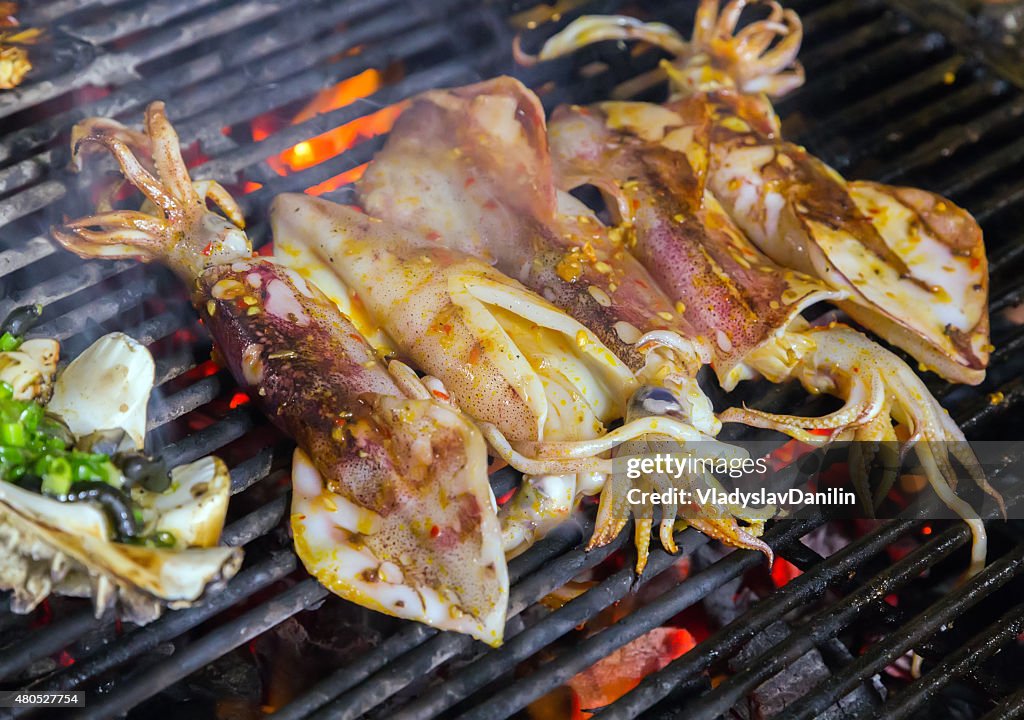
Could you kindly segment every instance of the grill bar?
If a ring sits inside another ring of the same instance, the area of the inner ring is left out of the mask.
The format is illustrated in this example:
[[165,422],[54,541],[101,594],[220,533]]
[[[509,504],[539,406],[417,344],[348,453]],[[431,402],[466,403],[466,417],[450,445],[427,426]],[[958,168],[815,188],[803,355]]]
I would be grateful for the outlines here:
[[[290,1],[239,3],[250,16],[228,18],[229,4],[198,0],[158,3],[154,14],[142,19],[140,3],[80,0],[27,8],[36,18],[114,8],[91,22],[65,22],[73,36],[103,42],[121,38],[115,51],[96,46],[82,70],[58,73],[44,94],[54,99],[79,86],[65,82],[80,72],[99,85],[122,85],[108,96],[57,114],[0,139],[0,162],[17,160],[0,173],[0,193],[15,193],[0,203],[0,222],[23,218],[65,194],[63,181],[48,176],[63,154],[45,148],[76,119],[88,114],[135,115],[150,98],[165,97],[185,141],[199,140],[208,159],[196,173],[233,183],[241,172],[264,188],[241,199],[248,215],[255,216],[253,239],[267,238],[266,224],[259,220],[270,197],[284,190],[301,190],[365,163],[382,144],[376,137],[302,172],[279,178],[262,160],[296,143],[361,116],[359,102],[253,143],[237,132],[224,136],[223,125],[248,122],[265,111],[277,111],[361,70],[445,49],[443,62],[411,66],[409,74],[364,101],[388,105],[430,85],[467,82],[507,66],[507,34],[496,6],[470,13],[466,2],[447,2],[439,14],[412,3],[404,12],[387,12],[379,0],[305,7]],[[805,107],[842,89],[851,104],[832,112],[833,126],[798,139],[837,150],[824,155],[834,166],[853,169],[894,133],[918,139],[885,156],[879,176],[904,177],[950,161],[954,169],[940,173],[960,195],[974,191],[1024,158],[1009,155],[995,171],[962,155],[1011,127],[1019,115],[1020,95],[953,50],[938,33],[923,31],[871,1],[852,11],[841,3],[806,4],[806,61],[836,69],[819,71],[807,88],[779,105],[783,111]],[[50,242],[29,232],[24,251],[0,251],[0,273],[44,277],[11,297],[74,305],[38,329],[76,342],[96,323],[141,306],[161,286],[156,281],[117,270],[87,270],[65,282],[61,261]],[[355,707],[370,708],[478,645],[409,624],[351,667],[341,669],[278,713],[297,718],[356,699]],[[456,685],[436,688],[399,711],[400,716],[452,707],[492,681],[502,658],[529,657],[566,632],[570,617],[591,618],[628,587],[622,576],[578,598],[570,613],[554,613],[517,634],[513,623],[508,644],[456,673]],[[569,59],[528,71],[532,84],[554,81],[554,90],[544,95],[545,104],[606,98],[610,88],[656,66],[657,53],[648,52],[634,58],[604,48],[597,54],[609,69],[580,81],[564,83],[576,61]],[[564,653],[538,673],[561,672],[553,683],[530,677],[502,689],[503,707],[518,707],[659,622],[651,614],[646,621],[629,618]],[[824,559],[796,544],[780,552],[818,580],[796,580],[756,606],[755,624],[781,616],[797,597],[813,598],[844,577],[837,567],[859,569],[867,557],[834,555]],[[40,683],[84,683],[175,637],[170,629],[148,634],[155,624],[136,631]],[[153,406],[153,426],[163,426],[211,402],[235,386],[225,373],[195,380]],[[188,656],[188,667],[172,668],[169,660],[118,682],[138,699],[150,696],[231,649],[208,644]],[[177,458],[195,458],[243,437],[257,425],[252,411],[243,408],[170,449]],[[226,529],[225,542],[248,543],[275,528],[288,510],[283,494]],[[1005,404],[957,402],[951,409],[969,430],[1015,406],[1023,394],[1013,380],[1003,385]],[[1009,269],[1004,285],[993,279],[993,308],[1010,304],[1019,294],[1012,266],[1020,258],[1020,242],[993,243],[993,268]],[[1020,206],[1024,184],[1016,180],[968,206],[985,221]],[[267,449],[232,470],[233,492],[240,492],[267,477],[279,451]],[[191,313],[183,302],[135,326],[131,331],[152,340],[172,334]],[[727,579],[727,573],[694,575],[658,601],[683,606]],[[559,579],[538,565],[516,585],[517,610]],[[583,555],[576,536],[562,545],[545,545],[544,563],[568,569]],[[161,380],[173,379],[197,365],[192,352],[171,351],[158,359]],[[640,696],[652,703],[693,683],[679,678],[664,687],[666,695],[643,695],[645,684],[607,711],[631,714]],[[137,80],[128,73],[190,46],[203,49],[170,68]],[[202,605],[158,620],[185,632],[189,617],[220,612]],[[293,555],[253,551],[251,569],[296,562]],[[487,51],[466,50],[467,27],[488,28]],[[681,28],[689,22],[692,6],[655,9]],[[895,524],[863,539],[864,546],[879,548],[899,534]],[[959,140],[951,159],[944,159],[933,139],[945,132]],[[660,682],[676,676],[678,665],[710,653],[701,645],[665,670]],[[617,2],[601,0],[564,15],[617,10]],[[747,638],[739,632],[719,638],[718,658]],[[773,387],[771,395],[781,404],[792,404],[793,390]],[[251,596],[241,577],[228,587],[241,601]],[[36,104],[18,91],[6,112]],[[233,52],[223,54],[202,43],[216,36]],[[367,46],[351,57],[333,57],[354,46],[353,37]],[[315,593],[296,600],[296,612],[318,602]],[[1002,348],[1014,348],[1024,333],[995,341]],[[1012,362],[1015,353],[1002,349],[997,362]],[[100,706],[112,712],[131,707],[116,703]],[[956,73],[956,84],[945,89],[948,72]],[[963,138],[947,127],[969,126]],[[342,33],[328,30],[342,21],[349,25]],[[252,606],[251,615],[280,597]],[[119,285],[113,293],[103,294],[111,279]],[[523,558],[540,557],[538,546]],[[147,28],[140,39],[129,34]]]
[[[474,643],[468,636],[444,632],[431,639],[425,644],[425,650],[418,648],[401,660],[393,660],[389,666],[365,683],[341,696],[315,716],[336,718],[357,717],[372,708],[444,662],[469,649]],[[515,558],[510,565],[510,577],[523,578],[511,588],[507,615],[511,619],[555,589],[562,586],[582,571],[597,565],[625,544],[626,538],[621,534],[616,540],[603,547],[588,551],[579,546],[557,557],[549,557],[544,565],[531,563],[528,569],[520,567]],[[591,530],[588,525],[584,535],[589,536]]]
[[[408,76],[394,85],[388,87],[362,100],[333,111],[320,114],[308,121],[281,130],[265,140],[233,150],[196,168],[196,176],[204,178],[230,178],[241,170],[289,148],[302,141],[346,124],[366,115],[365,106],[380,107],[396,104],[430,88],[468,83],[479,79],[478,75],[467,67],[462,59],[447,62],[434,66],[428,70]],[[366,55],[360,58],[361,64],[371,67],[385,64],[383,58]]]
[[1010,697],[1002,704],[983,716],[980,720],[1016,720],[1017,718],[1024,717],[1024,690],[1021,690]]
[[817,613],[804,625],[803,632],[791,636],[751,663],[749,667],[735,674],[688,706],[688,716],[696,720],[704,718],[711,720],[726,712],[749,692],[810,650],[817,644],[835,636],[839,629],[846,626],[875,599],[879,599],[903,585],[968,541],[970,533],[966,525],[958,524],[888,568],[859,589],[836,604]]
[[285,577],[297,567],[297,558],[292,552],[275,552],[253,565],[245,569],[221,592],[211,595],[210,600],[198,606],[174,613],[168,613],[152,623],[136,630],[105,651],[84,659],[76,659],[76,663],[41,683],[48,690],[71,690],[106,671],[130,661],[154,649],[162,643],[170,641],[252,594]]
[[1020,545],[1007,555],[990,564],[959,591],[949,594],[931,606],[911,623],[901,628],[901,632],[891,634],[868,650],[849,665],[828,678],[811,692],[790,705],[780,717],[786,720],[810,720],[817,717],[840,697],[858,684],[861,678],[869,676],[885,667],[928,636],[989,594],[993,592],[1017,575],[1024,566],[1024,545]]
[[[275,713],[274,718],[302,718],[321,708],[374,673],[437,635],[438,631],[416,624],[408,626],[388,639],[372,654],[347,667],[340,669],[323,680],[302,696]],[[510,580],[514,571],[519,578],[534,572],[546,564],[554,560],[579,543],[582,537],[581,527],[570,525],[559,529],[531,548],[529,552],[514,559],[510,565]]]
[[893,161],[889,169],[878,173],[878,179],[883,182],[891,182],[896,178],[935,162],[937,158],[948,156],[964,147],[971,145],[1001,128],[1003,124],[1018,119],[1024,111],[1024,98],[1019,97],[1006,102],[998,107],[964,124],[948,127],[928,141]]
[[[484,704],[459,716],[461,720],[485,720],[508,717],[543,695],[564,683],[611,652],[652,629],[665,623],[672,617],[701,599],[716,588],[763,561],[763,556],[753,551],[739,551],[730,554],[703,571],[681,582],[673,592],[664,595],[596,635],[583,641],[569,652],[544,665],[543,671],[517,681],[487,698]],[[819,525],[823,520],[795,520],[777,524],[764,535],[764,541],[774,548],[783,548]]]
[[[443,686],[436,688],[395,713],[394,720],[408,720],[436,715],[507,672],[509,668],[526,659],[606,608],[621,600],[635,587],[659,575],[677,563],[679,557],[660,552],[649,560],[649,570],[638,580],[632,568],[627,567],[602,581],[600,585],[568,603],[539,622],[508,640],[502,647],[482,658]],[[709,541],[707,537],[691,531],[681,536],[680,554],[691,554]]]
[[163,662],[136,675],[130,675],[114,685],[107,695],[101,697],[79,713],[74,714],[75,718],[105,720],[125,712],[152,695],[158,689],[167,687],[206,665],[213,659],[233,650],[270,628],[322,600],[328,595],[328,591],[313,579],[306,579],[263,604],[220,626]]
[[15,676],[25,667],[38,660],[58,652],[89,631],[114,621],[111,615],[104,619],[97,619],[90,613],[85,612],[48,625],[44,631],[37,632],[30,643],[24,642],[16,643],[14,647],[6,649],[0,659],[0,679],[7,680]]
[[876,719],[899,720],[909,716],[917,710],[935,693],[954,679],[967,673],[998,652],[1024,628],[1024,604],[1016,606],[1002,616],[982,633],[930,671],[910,687],[896,695],[894,700],[878,711]]
[[123,84],[135,79],[137,68],[144,63],[185,48],[204,40],[267,17],[286,7],[299,7],[298,0],[248,0],[192,20],[186,23],[157,30],[132,46],[131,50],[98,55],[88,66],[71,71],[41,83],[27,85],[0,96],[0,118],[6,117],[64,94],[91,85]]
[[117,11],[103,19],[101,23],[79,28],[65,26],[65,31],[77,38],[95,45],[105,44],[137,32],[161,26],[182,16],[216,4],[218,0],[154,0],[146,3],[145,8],[137,7]]
[[[347,3],[309,9],[301,13],[287,13],[275,18],[274,26],[262,35],[259,42],[246,42],[247,34],[242,32],[225,37],[225,44],[232,46],[232,52],[227,54],[214,50],[166,70],[127,84],[116,92],[103,98],[82,104],[6,135],[0,141],[0,161],[24,154],[55,138],[78,120],[94,115],[119,116],[130,110],[138,110],[146,103],[164,96],[177,95],[174,107],[168,109],[176,114],[179,101],[184,100],[189,104],[197,102],[200,95],[207,99],[205,107],[227,97],[233,97],[251,87],[251,79],[244,70],[247,64],[257,62],[280,64],[292,62],[291,57],[280,52],[298,46],[315,36],[320,29],[356,21],[363,16],[380,9],[382,0],[352,0]],[[209,82],[201,87],[192,87],[201,82]]]
[[795,608],[809,602],[822,594],[837,582],[847,578],[869,559],[918,526],[915,521],[898,521],[886,525],[878,531],[860,538],[793,580],[774,594],[757,604],[753,609],[705,640],[702,644],[642,681],[639,686],[602,712],[602,717],[615,718],[634,718],[666,697],[677,686],[696,677],[719,658],[733,655],[756,634]]

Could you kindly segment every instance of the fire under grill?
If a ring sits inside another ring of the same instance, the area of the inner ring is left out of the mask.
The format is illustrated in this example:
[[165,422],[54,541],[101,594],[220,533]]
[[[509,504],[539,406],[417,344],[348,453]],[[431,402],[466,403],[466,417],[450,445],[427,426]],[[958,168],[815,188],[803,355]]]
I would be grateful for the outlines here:
[[[990,564],[970,582],[956,584],[971,537],[964,523],[886,522],[863,528],[837,552],[828,547],[832,523],[825,516],[775,524],[764,537],[792,574],[781,581],[766,574],[761,556],[744,550],[725,554],[693,529],[676,535],[688,569],[680,571],[680,558],[654,548],[643,578],[633,576],[625,534],[607,547],[584,553],[588,522],[567,525],[509,563],[512,586],[506,644],[493,650],[460,635],[384,618],[348,606],[303,573],[286,535],[289,447],[248,404],[227,373],[210,362],[210,343],[176,281],[161,269],[128,262],[81,262],[46,238],[48,225],[87,206],[65,170],[67,133],[75,121],[95,114],[137,122],[146,102],[165,99],[196,179],[215,178],[233,191],[246,213],[255,245],[267,244],[266,205],[280,192],[309,190],[337,200],[379,147],[401,100],[429,88],[462,84],[504,73],[515,74],[540,93],[546,106],[614,97],[658,100],[665,88],[651,77],[661,54],[608,42],[531,69],[514,66],[511,41],[520,30],[529,49],[579,14],[630,11],[689,31],[695,3],[572,1],[559,3],[386,0],[37,0],[22,7],[21,22],[48,29],[25,84],[0,95],[0,314],[25,303],[45,304],[44,322],[32,334],[60,338],[69,358],[103,332],[120,328],[151,347],[157,362],[159,392],[150,409],[150,441],[174,464],[217,452],[230,463],[234,496],[223,543],[246,547],[246,564],[226,589],[141,628],[94,616],[87,602],[53,599],[31,616],[0,612],[0,676],[6,689],[87,690],[87,704],[75,717],[277,717],[502,718],[524,714],[569,717],[539,704],[575,676],[648,632],[683,616],[701,624],[693,647],[600,712],[600,717],[734,718],[1009,718],[1024,715],[1024,690],[1018,673],[1024,650],[1024,528],[1013,522],[991,522]],[[957,7],[906,0],[847,2],[789,2],[804,20],[807,84],[777,104],[788,134],[848,176],[921,186],[948,196],[971,211],[984,227],[991,268],[992,366],[983,386],[930,386],[970,438],[1014,439],[1024,418],[1024,314],[1018,306],[1024,296],[1024,138],[1024,65],[984,36],[985,25]],[[744,399],[761,407],[813,410],[816,404],[792,387],[747,388]],[[539,602],[589,568],[596,571],[589,590],[556,608]],[[316,648],[325,658],[297,679],[284,666],[296,647]],[[907,665],[911,649],[924,661],[894,692],[881,679]],[[600,615],[609,618],[597,634],[581,635],[576,628]],[[510,490],[516,478],[498,473],[496,495]]]

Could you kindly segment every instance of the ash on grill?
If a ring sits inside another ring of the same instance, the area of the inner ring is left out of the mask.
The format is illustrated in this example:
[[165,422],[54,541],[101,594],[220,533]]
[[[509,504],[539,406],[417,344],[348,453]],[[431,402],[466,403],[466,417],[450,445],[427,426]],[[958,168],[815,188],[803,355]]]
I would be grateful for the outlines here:
[[[86,689],[90,695],[80,717],[281,717],[502,717],[570,711],[584,718],[590,701],[610,702],[600,717],[935,717],[1010,717],[1024,710],[1020,678],[1024,535],[1012,525],[991,523],[990,566],[971,582],[957,585],[970,537],[962,523],[889,522],[870,526],[813,519],[776,524],[766,536],[780,560],[770,575],[751,552],[722,552],[693,530],[677,535],[684,563],[654,548],[644,577],[634,578],[624,538],[588,554],[582,548],[591,527],[566,526],[511,562],[511,616],[505,647],[485,651],[466,638],[368,613],[335,598],[301,572],[281,524],[287,510],[289,446],[253,411],[226,374],[210,361],[210,343],[180,291],[163,271],[130,263],[84,263],[56,250],[43,229],[88,205],[64,173],[66,134],[75,120],[99,114],[136,122],[147,101],[166,99],[196,178],[217,178],[239,196],[257,244],[267,242],[265,207],[276,193],[312,189],[336,200],[372,157],[405,98],[421,91],[513,72],[540,93],[546,107],[618,96],[658,101],[665,89],[654,73],[660,52],[608,42],[529,70],[513,68],[510,41],[521,30],[529,50],[580,14],[625,11],[689,31],[695,2],[561,0],[553,5],[513,0],[414,2],[298,0],[38,0],[20,6],[19,23],[46,29],[47,50],[19,88],[0,93],[0,313],[33,301],[47,306],[37,334],[60,338],[69,358],[106,330],[123,329],[152,348],[161,392],[150,409],[151,437],[171,462],[184,462],[215,451],[230,462],[234,496],[223,542],[246,546],[246,566],[221,594],[141,628],[93,616],[84,602],[53,598],[29,618],[0,612],[0,674],[5,688]],[[807,84],[778,103],[787,134],[848,176],[924,186],[964,204],[984,226],[992,274],[991,315],[994,352],[987,382],[977,388],[930,385],[971,438],[1017,439],[1022,390],[1024,163],[1018,120],[1024,109],[1024,77],[1005,46],[983,40],[1012,29],[1018,8],[903,0],[850,2],[790,2],[804,19]],[[640,656],[661,669],[604,697],[593,691],[602,664]],[[753,386],[734,399],[769,408],[819,407],[792,388]],[[641,652],[642,640],[667,629],[672,642]],[[511,489],[512,476],[498,473],[494,487],[499,496]]]

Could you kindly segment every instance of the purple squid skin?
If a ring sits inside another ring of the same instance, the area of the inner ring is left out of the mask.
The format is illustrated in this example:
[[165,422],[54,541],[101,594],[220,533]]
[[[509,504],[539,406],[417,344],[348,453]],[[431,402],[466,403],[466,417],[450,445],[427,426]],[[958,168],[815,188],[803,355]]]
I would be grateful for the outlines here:
[[379,406],[384,398],[405,398],[355,327],[315,286],[306,284],[270,260],[257,258],[207,268],[195,282],[193,300],[220,354],[236,380],[248,390],[255,405],[282,431],[293,438],[312,458],[331,488],[384,515],[396,504],[396,491],[407,480],[393,451],[396,445],[386,411]]
[[636,242],[631,252],[673,299],[684,303],[684,317],[697,332],[714,341],[716,359],[712,363],[722,375],[744,359],[747,354],[787,326],[803,304],[830,296],[826,288],[809,279],[783,269],[757,250],[730,221],[723,211],[711,212],[701,170],[692,168],[685,154],[608,128],[600,108],[561,107],[555,112],[551,122],[556,171],[562,176],[588,180],[598,186],[622,194],[631,210]]
[[[645,268],[596,221],[563,215],[558,211],[557,190],[553,182],[544,111],[537,96],[513,78],[503,77],[464,87],[429,92],[416,98],[395,124],[383,149],[379,152],[358,185],[360,201],[370,213],[423,235],[435,242],[493,262],[500,271],[515,278],[591,329],[615,355],[634,371],[642,369],[645,361],[633,338],[624,341],[615,324],[626,322],[642,333],[670,329],[691,340],[695,335]],[[497,137],[491,134],[491,114],[479,111],[500,100],[514,100],[515,113],[509,117],[518,131]],[[565,268],[570,254],[585,249],[592,255],[583,254],[571,272]],[[453,231],[448,224],[454,211],[466,226],[465,231]],[[455,196],[434,195],[437,188],[458,187]],[[411,194],[420,201],[408,203]]]

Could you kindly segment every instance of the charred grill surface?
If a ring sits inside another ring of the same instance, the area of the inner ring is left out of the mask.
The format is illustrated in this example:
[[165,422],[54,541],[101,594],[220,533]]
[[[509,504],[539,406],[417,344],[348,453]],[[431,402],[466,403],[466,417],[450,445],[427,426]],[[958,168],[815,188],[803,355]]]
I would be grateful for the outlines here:
[[[164,271],[130,262],[83,262],[57,250],[44,228],[86,206],[64,170],[67,132],[76,120],[99,114],[136,123],[148,101],[165,99],[196,179],[216,179],[233,189],[250,221],[255,245],[267,243],[266,208],[276,194],[319,186],[333,199],[349,198],[336,177],[368,162],[382,143],[381,131],[353,126],[353,136],[312,163],[282,167],[280,158],[336,128],[349,125],[428,88],[464,84],[510,71],[539,92],[546,108],[609,98],[662,99],[665,86],[653,77],[660,53],[606,43],[531,69],[512,66],[511,38],[532,19],[538,25],[523,36],[530,50],[578,15],[631,10],[689,32],[695,2],[565,2],[552,8],[530,2],[225,0],[42,0],[22,4],[22,24],[48,28],[48,52],[18,89],[0,93],[0,317],[17,305],[41,302],[46,314],[32,335],[60,338],[69,359],[105,330],[123,329],[155,352],[160,393],[150,409],[150,431],[172,465],[218,452],[231,462],[234,499],[223,542],[247,548],[246,564],[223,592],[141,628],[121,627],[113,617],[93,618],[87,603],[65,602],[48,622],[0,611],[0,677],[7,688],[87,689],[88,701],[77,717],[107,718],[135,709],[141,716],[149,699],[178,697],[192,675],[298,616],[314,612],[330,593],[302,573],[281,525],[287,514],[286,475],[290,449],[240,394],[227,373],[208,363],[210,344],[185,295]],[[1019,686],[1007,681],[999,659],[1014,650],[1024,614],[1024,534],[995,523],[989,567],[972,581],[895,608],[881,599],[908,591],[922,573],[949,578],[963,565],[971,534],[963,524],[884,523],[827,557],[801,543],[826,518],[776,524],[765,537],[778,555],[804,571],[600,713],[600,717],[718,718],[791,663],[818,648],[829,675],[785,708],[778,717],[815,718],[839,703],[848,717],[908,718],[953,684],[970,686],[976,713],[1011,718],[1024,706]],[[925,0],[838,2],[789,2],[804,20],[807,84],[778,103],[786,134],[848,176],[923,187],[950,197],[982,222],[991,266],[992,365],[985,383],[975,388],[928,382],[970,438],[1015,439],[1024,413],[1024,313],[1017,306],[1024,297],[1024,141],[1019,132],[1024,106],[1024,76],[1001,47],[977,52],[985,27],[962,12],[933,13]],[[755,572],[763,561],[753,552],[735,552],[702,567],[595,635],[566,642],[576,627],[625,598],[636,584],[628,563],[556,611],[538,610],[539,599],[626,547],[626,536],[588,554],[582,548],[590,529],[569,525],[510,563],[512,586],[507,644],[491,651],[465,637],[409,623],[383,625],[378,644],[275,705],[275,718],[375,716],[495,718],[512,716],[610,653]],[[870,681],[912,648],[925,658],[922,677],[887,700]],[[757,386],[734,398],[777,410],[804,401],[792,389]],[[376,86],[305,113],[317,93],[356,76],[376,78]],[[705,677],[756,640],[769,646],[711,689]],[[654,548],[641,586],[673,567],[676,559]],[[793,610],[810,606],[816,614],[791,622],[788,635],[766,632]],[[682,553],[693,553],[709,541],[693,530],[676,536]],[[912,552],[896,557],[886,549],[912,541]],[[494,479],[498,496],[511,487],[507,473]]]

